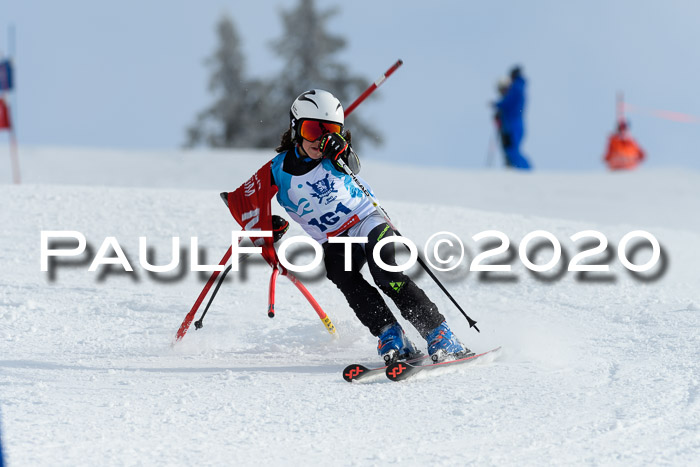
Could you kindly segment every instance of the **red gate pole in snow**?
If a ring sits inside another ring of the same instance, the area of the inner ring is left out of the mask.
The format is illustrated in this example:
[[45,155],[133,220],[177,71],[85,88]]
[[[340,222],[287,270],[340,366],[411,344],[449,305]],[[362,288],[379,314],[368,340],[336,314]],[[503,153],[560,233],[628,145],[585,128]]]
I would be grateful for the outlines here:
[[16,184],[20,184],[21,182],[17,144],[14,129],[10,129],[10,155],[12,163],[13,173],[13,182]]
[[618,92],[617,97],[616,113],[617,121],[618,124],[625,121],[625,105],[624,101],[623,94],[622,92]]
[[7,129],[10,133],[10,154],[13,177],[13,181],[16,185],[21,183],[16,137],[10,114],[10,108],[4,99],[4,91],[12,92],[14,88],[14,84],[13,61],[15,45],[15,34],[14,25],[10,24],[8,35],[9,54],[7,59],[0,60],[0,129]]
[[[290,280],[304,296],[314,309],[329,333],[334,337],[338,337],[336,330],[329,316],[324,311],[312,295],[299,279],[287,270],[284,270],[281,274]],[[274,267],[270,278],[269,291],[268,313],[268,317],[273,318],[275,315],[275,300],[276,280],[280,272],[278,268]]]
[[334,326],[330,319],[322,309],[315,299],[298,278],[287,271],[283,273],[297,288],[305,297],[317,313],[329,333],[335,337],[338,337]]
[[6,103],[3,96],[0,95],[0,130],[7,129],[10,134],[10,154],[13,177],[13,182],[20,185],[21,181],[19,166],[19,162],[17,152],[17,147],[16,138],[10,114],[10,108]]

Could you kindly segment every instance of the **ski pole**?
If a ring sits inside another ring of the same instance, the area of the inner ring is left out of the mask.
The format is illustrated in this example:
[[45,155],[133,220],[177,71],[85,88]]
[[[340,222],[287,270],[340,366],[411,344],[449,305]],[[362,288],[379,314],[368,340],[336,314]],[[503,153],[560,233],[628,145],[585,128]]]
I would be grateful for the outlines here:
[[[354,182],[372,202],[374,207],[397,234],[401,236],[400,232],[396,228],[383,208],[349,168],[343,159],[339,157],[338,161],[345,172],[350,175]],[[404,63],[400,58],[395,64],[391,67],[376,81],[365,90],[345,111],[345,118],[396,70]],[[462,308],[428,267],[422,259],[418,256],[417,261],[464,316],[469,323],[470,327],[474,327],[479,333],[480,331],[476,325],[476,321],[469,317]],[[348,149],[352,152],[352,147]]]
[[[378,213],[380,213],[391,228],[395,231],[397,235],[402,236],[398,229],[394,226],[385,210],[380,205],[374,197],[360,181],[354,173],[353,173],[342,158],[338,158],[338,161],[345,172],[350,175],[354,182],[372,202],[373,205]],[[476,321],[469,317],[466,313],[453,297],[420,257],[421,256],[417,256],[417,261],[421,266],[435,282],[444,293],[452,302],[469,322],[470,328],[474,327],[478,333],[480,331],[476,325]],[[351,152],[352,148],[348,148]]]
[[[220,273],[220,271],[216,270],[212,272],[212,274],[192,307],[186,316],[177,332],[175,341],[172,343],[174,344],[183,338],[192,322],[199,307],[211,288],[214,282]],[[220,266],[224,266],[228,261],[232,254],[232,247],[231,245],[219,263]]]
[[201,329],[203,326],[203,320],[207,313],[220,287],[229,271],[232,269],[232,265],[229,265],[224,271],[221,276],[202,314],[198,320],[194,322],[195,329]]
[[[225,278],[228,273],[232,269],[232,265],[229,265],[223,272],[202,314],[199,319],[193,323],[195,325],[195,329],[201,329],[203,326],[203,320],[207,313],[215,297]],[[246,253],[239,256],[239,263],[245,261],[252,253]]]

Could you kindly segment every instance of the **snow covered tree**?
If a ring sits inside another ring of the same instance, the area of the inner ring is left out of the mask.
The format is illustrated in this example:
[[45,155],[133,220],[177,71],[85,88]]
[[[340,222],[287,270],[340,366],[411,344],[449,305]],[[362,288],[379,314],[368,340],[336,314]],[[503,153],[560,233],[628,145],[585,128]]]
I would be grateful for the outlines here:
[[[315,88],[324,89],[334,94],[346,107],[368,87],[369,81],[360,77],[351,75],[346,65],[336,60],[336,54],[346,46],[345,38],[328,34],[327,21],[338,12],[337,8],[317,12],[314,0],[300,0],[298,5],[290,11],[282,11],[283,35],[272,43],[273,51],[283,59],[283,66],[278,75],[269,80],[248,79],[245,74],[245,60],[241,50],[241,42],[234,25],[228,16],[223,16],[217,25],[218,48],[206,63],[212,70],[209,88],[216,98],[212,106],[199,113],[194,124],[189,128],[186,146],[191,147],[201,144],[216,147],[274,148],[278,145],[281,134],[289,127],[289,108],[296,97],[303,92]],[[354,114],[348,125],[352,131],[354,145],[370,142],[381,144],[381,135]]]
[[[281,13],[283,24],[283,35],[272,44],[273,50],[284,60],[284,65],[275,83],[274,91],[269,97],[280,110],[279,128],[286,128],[288,124],[288,108],[293,100],[302,92],[315,88],[327,90],[336,96],[346,107],[370,85],[369,81],[358,76],[351,75],[346,65],[338,61],[335,55],[346,46],[345,38],[329,34],[328,20],[338,12],[337,7],[317,12],[314,0],[300,0],[296,8]],[[382,143],[380,134],[359,118],[357,114],[353,114],[351,121],[346,123],[352,130],[355,144],[370,141],[378,145]]]
[[216,97],[214,103],[208,108],[199,113],[193,126],[188,129],[188,140],[186,145],[191,147],[200,144],[216,147],[257,147],[265,144],[251,130],[255,120],[254,115],[258,114],[263,101],[265,84],[257,80],[247,80],[245,76],[245,59],[241,49],[241,42],[234,24],[228,16],[224,15],[217,24],[218,46],[214,54],[205,61],[206,65],[212,69],[208,90]]

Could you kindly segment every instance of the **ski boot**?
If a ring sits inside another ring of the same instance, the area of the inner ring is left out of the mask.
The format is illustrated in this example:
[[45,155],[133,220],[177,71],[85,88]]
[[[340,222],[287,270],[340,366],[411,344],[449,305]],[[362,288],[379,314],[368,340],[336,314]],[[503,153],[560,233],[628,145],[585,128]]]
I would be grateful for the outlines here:
[[416,350],[414,346],[405,334],[398,322],[391,325],[388,325],[383,328],[379,336],[378,347],[378,354],[385,360],[383,361],[388,365],[399,360],[413,359],[421,354]]
[[468,348],[464,347],[452,332],[445,320],[440,325],[428,333],[426,340],[428,344],[428,352],[433,362],[436,363],[449,359],[457,359],[466,357],[473,353]]

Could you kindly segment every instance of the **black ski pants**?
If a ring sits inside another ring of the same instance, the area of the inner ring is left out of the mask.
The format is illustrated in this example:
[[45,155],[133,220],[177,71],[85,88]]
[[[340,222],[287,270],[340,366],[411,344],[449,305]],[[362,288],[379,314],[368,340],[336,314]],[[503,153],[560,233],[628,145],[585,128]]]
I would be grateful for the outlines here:
[[[364,279],[359,270],[367,263],[371,275],[377,287],[394,302],[403,317],[415,327],[421,335],[425,336],[445,319],[435,305],[419,287],[404,273],[386,271],[376,264],[373,258],[373,250],[379,240],[395,234],[389,225],[385,223],[374,228],[368,235],[368,242],[364,244],[352,244],[351,250],[352,258],[352,271],[345,271],[345,244],[327,242],[323,244],[325,265],[327,277],[339,288],[362,324],[369,328],[372,335],[379,336],[382,328],[397,321],[378,290]],[[380,256],[385,264],[395,266],[395,243],[389,243],[382,248]]]

